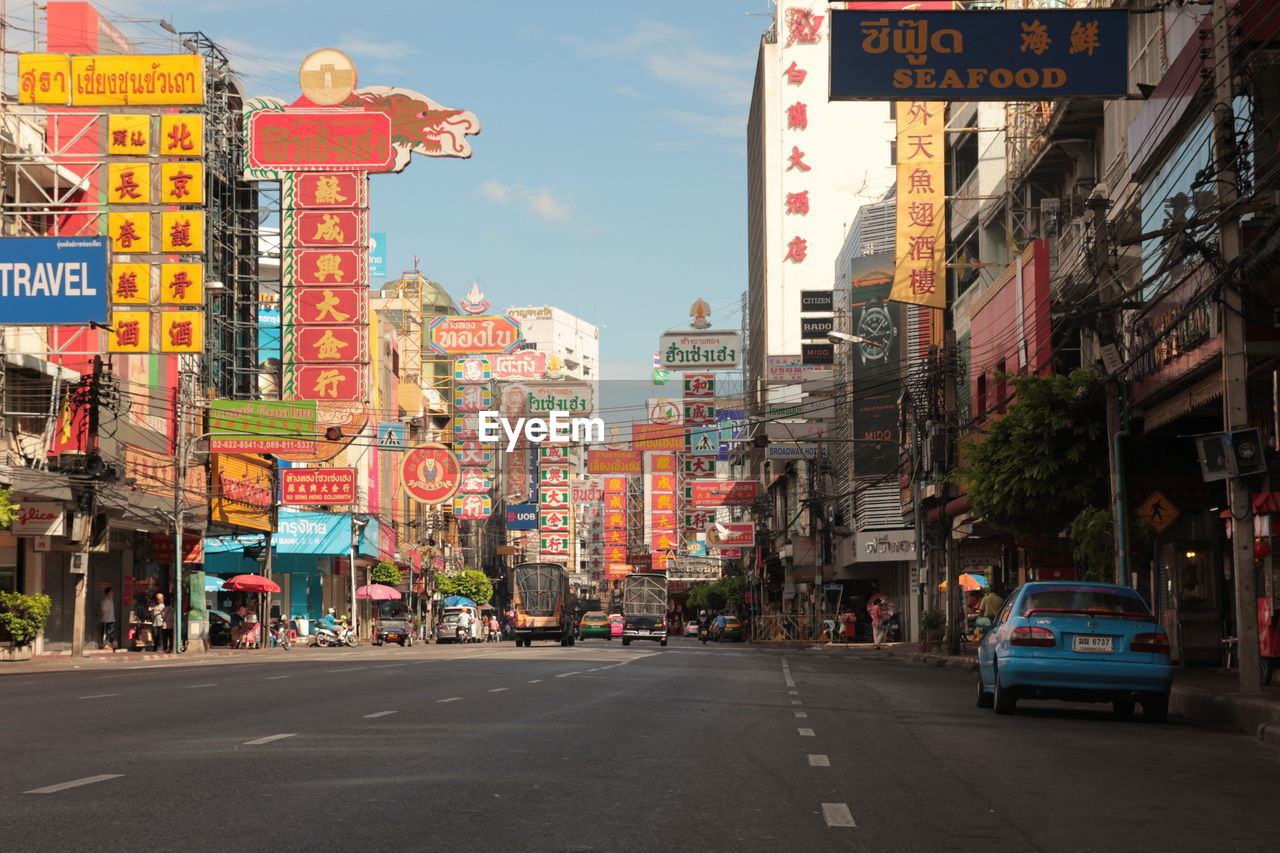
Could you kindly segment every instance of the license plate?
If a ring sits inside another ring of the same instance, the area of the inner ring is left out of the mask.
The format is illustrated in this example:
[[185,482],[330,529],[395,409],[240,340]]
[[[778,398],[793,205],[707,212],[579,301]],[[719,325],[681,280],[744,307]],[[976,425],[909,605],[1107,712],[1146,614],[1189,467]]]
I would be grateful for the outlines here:
[[1113,638],[1108,636],[1078,635],[1073,638],[1073,651],[1088,653],[1113,653]]

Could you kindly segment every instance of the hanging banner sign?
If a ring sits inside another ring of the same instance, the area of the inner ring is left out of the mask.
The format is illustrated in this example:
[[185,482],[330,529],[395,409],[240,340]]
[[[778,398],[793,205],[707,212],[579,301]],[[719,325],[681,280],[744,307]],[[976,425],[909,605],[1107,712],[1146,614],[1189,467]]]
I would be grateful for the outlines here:
[[685,431],[683,426],[677,425],[653,424],[632,424],[632,444],[634,449],[640,451],[683,451],[685,447]]
[[340,468],[296,468],[282,469],[280,473],[281,493],[281,503],[291,505],[340,504],[350,504],[356,502],[356,468],[344,467]]
[[492,505],[490,495],[470,494],[454,497],[454,514],[458,519],[481,520],[488,518],[492,513]]
[[832,317],[818,318],[801,317],[801,340],[824,340],[829,332],[834,329]]
[[643,473],[643,454],[638,451],[614,450],[587,450],[587,470],[589,474],[616,474],[637,475]]
[[456,492],[460,484],[461,472],[457,458],[449,448],[441,444],[422,444],[406,452],[400,468],[401,481],[409,497],[418,502],[426,504],[439,504],[448,501]]
[[704,332],[669,332],[660,336],[659,345],[660,362],[663,368],[679,370],[689,369],[700,370],[730,370],[738,367],[741,354],[741,335],[735,331],[708,331]]
[[1078,97],[1124,97],[1128,91],[1128,11],[1092,9],[970,12],[831,10],[830,100],[967,100],[1032,101]]
[[759,484],[755,481],[702,480],[690,484],[690,502],[693,507],[751,506],[757,498]]
[[897,186],[910,188],[897,196],[895,266],[890,300],[943,309],[947,305],[945,203],[945,103],[917,101],[899,105],[897,111]]
[[715,374],[697,373],[684,373],[683,378],[683,398],[703,398],[716,397]]
[[521,530],[525,531],[538,529],[538,506],[533,504],[514,504],[507,507],[506,530]]
[[765,381],[771,384],[798,384],[813,380],[831,378],[833,369],[829,366],[805,364],[801,355],[765,355]]
[[210,452],[251,453],[314,452],[318,436],[316,401],[228,401],[214,400],[209,403]]
[[493,354],[488,357],[492,371],[492,378],[499,380],[538,380],[546,377],[548,369],[548,353],[532,350],[525,350],[507,354]]

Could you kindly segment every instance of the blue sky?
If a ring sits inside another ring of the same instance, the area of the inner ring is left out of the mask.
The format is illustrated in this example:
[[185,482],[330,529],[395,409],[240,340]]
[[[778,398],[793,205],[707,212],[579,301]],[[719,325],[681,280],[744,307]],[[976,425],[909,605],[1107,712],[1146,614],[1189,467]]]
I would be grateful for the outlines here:
[[[552,303],[600,325],[605,378],[645,378],[660,331],[688,324],[688,306],[699,296],[712,303],[716,325],[738,327],[740,295],[746,287],[745,122],[760,34],[770,24],[765,0],[661,0],[630,4],[549,0],[541,2],[302,2],[275,0],[174,3],[114,0],[102,9],[112,18],[170,18],[178,30],[199,29],[227,49],[250,94],[295,99],[301,58],[320,46],[344,49],[356,63],[362,85],[394,85],[417,90],[445,106],[472,110],[483,124],[469,160],[415,158],[404,173],[372,179],[372,231],[388,233],[389,265],[393,278],[419,255],[423,271],[460,296],[475,277],[495,305]],[[151,22],[118,23],[125,32],[151,41],[143,49],[160,51],[169,35]]]

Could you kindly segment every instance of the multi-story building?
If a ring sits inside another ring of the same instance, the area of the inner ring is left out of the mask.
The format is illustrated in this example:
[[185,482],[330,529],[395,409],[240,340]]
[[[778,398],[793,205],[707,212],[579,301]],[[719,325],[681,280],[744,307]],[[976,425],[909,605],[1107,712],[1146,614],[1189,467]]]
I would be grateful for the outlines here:
[[510,307],[505,313],[520,323],[523,340],[521,348],[546,352],[552,357],[548,367],[559,378],[596,382],[600,379],[599,356],[599,328],[555,306]]

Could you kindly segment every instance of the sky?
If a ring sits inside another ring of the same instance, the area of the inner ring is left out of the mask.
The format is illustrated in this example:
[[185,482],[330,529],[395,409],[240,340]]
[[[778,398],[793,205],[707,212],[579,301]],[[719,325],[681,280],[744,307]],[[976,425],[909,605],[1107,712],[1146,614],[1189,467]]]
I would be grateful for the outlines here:
[[[113,0],[98,7],[147,52],[177,49],[173,38],[154,21],[168,18],[178,30],[200,30],[227,50],[248,94],[296,99],[298,65],[310,51],[331,46],[345,51],[357,65],[360,85],[390,85],[416,90],[443,105],[473,111],[482,125],[469,160],[415,157],[404,172],[371,179],[371,232],[387,232],[388,267],[393,279],[420,257],[422,271],[460,297],[474,278],[495,306],[553,304],[600,326],[602,370],[605,379],[646,379],[660,332],[689,324],[689,306],[699,296],[711,303],[716,327],[738,328],[746,283],[746,184],[745,126],[760,36],[771,22],[768,0],[651,0],[630,4],[568,0],[464,2],[229,0],[175,4],[168,0]],[[29,49],[13,31],[10,48]]]

